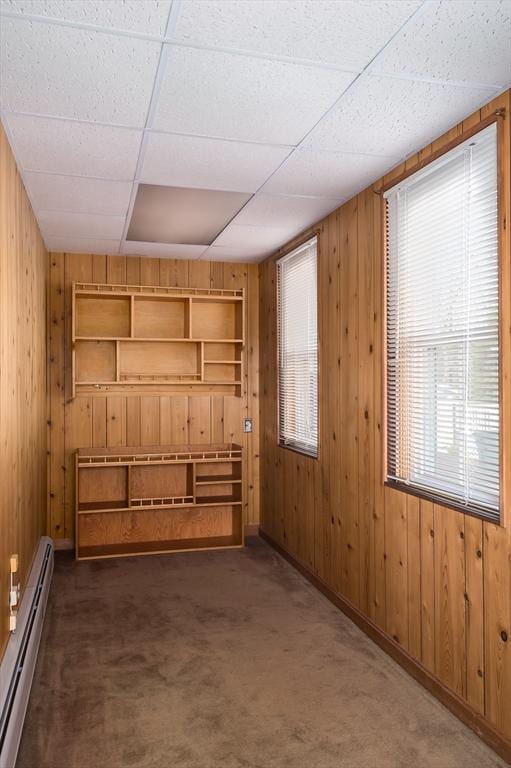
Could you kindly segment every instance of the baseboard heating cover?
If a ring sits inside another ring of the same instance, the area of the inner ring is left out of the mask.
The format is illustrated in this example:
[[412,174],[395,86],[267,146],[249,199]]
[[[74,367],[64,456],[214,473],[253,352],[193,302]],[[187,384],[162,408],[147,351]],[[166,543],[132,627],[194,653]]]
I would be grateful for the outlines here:
[[24,591],[17,618],[17,630],[10,636],[0,667],[0,768],[14,768],[19,745],[35,667],[53,570],[54,559],[52,539],[43,536],[40,541]]

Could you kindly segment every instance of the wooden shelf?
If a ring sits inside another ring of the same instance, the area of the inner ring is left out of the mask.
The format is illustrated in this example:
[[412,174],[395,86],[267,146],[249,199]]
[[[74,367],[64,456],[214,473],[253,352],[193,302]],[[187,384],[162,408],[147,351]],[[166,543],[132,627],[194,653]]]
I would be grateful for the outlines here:
[[154,286],[108,286],[103,284],[73,283],[72,308],[72,394],[93,395],[118,392],[126,395],[182,393],[191,394],[223,394],[241,396],[243,379],[244,329],[244,290],[212,289],[190,289]]
[[213,444],[201,446],[188,445],[101,449],[79,449],[76,453],[76,514],[77,558],[107,557],[121,554],[210,548],[210,542],[221,539],[221,546],[241,546],[243,542],[242,509],[242,448],[235,444]]
[[241,483],[241,478],[237,477],[233,475],[213,475],[209,476],[200,476],[196,478],[196,485],[198,486],[202,485],[223,484],[231,484],[235,483],[237,484]]
[[151,554],[166,554],[173,552],[240,548],[244,545],[234,536],[219,536],[215,537],[206,537],[182,540],[176,539],[156,541],[148,541],[133,543],[113,545],[98,545],[82,547],[80,560],[146,555]]
[[241,500],[236,500],[231,496],[208,496],[206,497],[197,497],[196,502],[197,506],[212,506],[228,504],[237,505],[242,503]]

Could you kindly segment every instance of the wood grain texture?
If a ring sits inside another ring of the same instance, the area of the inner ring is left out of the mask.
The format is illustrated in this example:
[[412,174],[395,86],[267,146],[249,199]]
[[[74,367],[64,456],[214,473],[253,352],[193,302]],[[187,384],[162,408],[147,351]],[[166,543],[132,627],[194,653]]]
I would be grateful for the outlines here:
[[[50,258],[50,310],[51,320],[48,337],[51,358],[50,377],[51,441],[49,461],[50,468],[49,533],[56,538],[72,539],[74,535],[74,451],[79,447],[107,447],[155,445],[180,443],[235,442],[244,445],[246,460],[243,491],[245,524],[259,523],[259,368],[258,364],[259,278],[257,265],[181,261],[119,256],[51,253]],[[245,289],[245,310],[246,344],[243,352],[244,376],[242,397],[215,395],[186,396],[181,394],[128,396],[116,393],[97,396],[78,395],[72,400],[71,349],[71,285],[73,281],[181,287]],[[252,416],[255,430],[249,435],[242,432],[242,418]]]
[[[406,161],[308,231],[319,231],[318,317],[320,373],[319,380],[320,453],[316,461],[277,446],[276,321],[275,260],[294,243],[290,243],[261,265],[260,364],[262,530],[332,591],[363,614],[442,684],[463,700],[511,743],[511,528],[509,522],[511,499],[511,268],[509,232],[510,210],[510,94],[509,90]],[[501,351],[503,460],[502,487],[504,526],[496,526],[383,486],[384,382],[384,281],[380,197],[375,192],[499,108],[505,109],[501,158]]]
[[[48,266],[47,254],[34,216],[3,129],[0,124],[0,658],[3,653],[9,634],[8,616],[9,556],[15,553],[19,555],[20,581],[23,588],[39,538],[44,531],[46,519],[47,473],[46,338]],[[54,381],[57,392],[59,382]]]

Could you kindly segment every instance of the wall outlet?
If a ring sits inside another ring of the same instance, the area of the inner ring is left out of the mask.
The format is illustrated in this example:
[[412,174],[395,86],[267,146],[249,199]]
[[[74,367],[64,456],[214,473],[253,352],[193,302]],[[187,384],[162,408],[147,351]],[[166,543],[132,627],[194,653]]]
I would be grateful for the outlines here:
[[248,418],[244,418],[244,424],[243,429],[244,433],[251,433],[253,430],[252,418],[246,417]]

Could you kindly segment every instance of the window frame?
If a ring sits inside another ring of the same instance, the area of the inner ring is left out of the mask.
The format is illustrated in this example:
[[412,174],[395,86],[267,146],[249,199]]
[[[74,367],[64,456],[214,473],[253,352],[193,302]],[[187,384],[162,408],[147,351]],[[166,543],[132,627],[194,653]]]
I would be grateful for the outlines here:
[[[277,444],[278,448],[286,450],[315,461],[320,459],[321,432],[320,427],[320,359],[321,355],[320,338],[319,268],[320,256],[320,230],[314,230],[303,237],[295,241],[281,253],[278,254],[274,262],[275,272],[276,327],[276,410]],[[280,326],[279,309],[280,284],[278,263],[300,248],[316,239],[316,326],[317,348],[316,352],[317,368],[316,392],[317,398],[317,443],[315,452],[308,451],[295,444],[285,442],[281,437],[280,414],[280,337],[279,330]]]
[[[497,109],[426,157],[382,184],[377,191],[380,196],[381,253],[382,305],[382,409],[383,419],[382,442],[382,479],[383,485],[398,491],[500,526],[506,527],[507,520],[506,516],[507,490],[505,479],[504,458],[506,451],[511,451],[511,445],[505,444],[505,420],[508,416],[506,409],[507,402],[504,395],[503,346],[506,342],[505,325],[506,318],[503,309],[503,294],[505,277],[508,273],[504,266],[503,203],[505,193],[503,187],[505,173],[503,169],[504,123],[505,110]],[[493,123],[496,123],[497,205],[497,251],[499,378],[498,382],[499,404],[499,481],[500,485],[498,519],[483,508],[479,508],[475,505],[467,505],[430,490],[425,490],[388,478],[388,413],[387,368],[388,355],[387,348],[387,266],[386,209],[384,193],[437,160]]]

